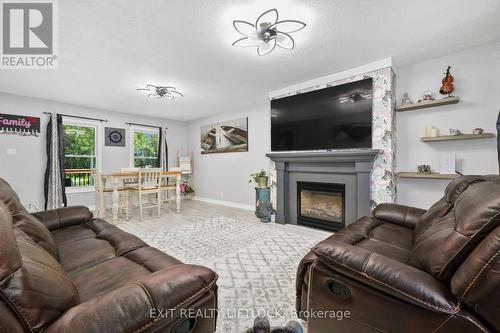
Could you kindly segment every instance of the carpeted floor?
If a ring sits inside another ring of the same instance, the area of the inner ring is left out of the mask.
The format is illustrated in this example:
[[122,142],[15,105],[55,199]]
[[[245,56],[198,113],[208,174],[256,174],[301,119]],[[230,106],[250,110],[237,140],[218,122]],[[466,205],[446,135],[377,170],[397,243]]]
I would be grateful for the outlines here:
[[[269,314],[272,325],[283,325],[291,319],[295,319],[295,273],[301,258],[317,243],[331,234],[331,233],[299,226],[270,223],[262,223],[254,216],[253,212],[195,201],[183,201],[182,213],[177,214],[165,208],[160,219],[148,215],[142,223],[135,217],[128,221],[120,220],[116,225],[128,232],[135,234],[149,244],[162,250],[186,263],[204,265],[216,271],[219,276],[219,308],[220,312],[217,327],[217,333],[233,333],[242,332],[252,325],[255,316],[265,311]],[[138,212],[134,211],[132,216],[138,216]]]

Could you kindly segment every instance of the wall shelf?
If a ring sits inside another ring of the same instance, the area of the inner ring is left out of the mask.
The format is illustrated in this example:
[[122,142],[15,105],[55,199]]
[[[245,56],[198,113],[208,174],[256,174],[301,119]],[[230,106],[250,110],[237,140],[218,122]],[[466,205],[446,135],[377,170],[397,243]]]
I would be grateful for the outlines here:
[[452,97],[448,97],[441,99],[430,101],[425,101],[418,103],[403,105],[399,106],[394,109],[398,112],[401,112],[419,109],[434,107],[446,105],[455,104],[459,102],[459,97],[454,96]]
[[460,177],[460,175],[458,174],[444,174],[436,173],[426,174],[415,172],[398,172],[396,177],[403,178],[409,178],[430,179],[436,179],[451,180]]
[[484,139],[491,138],[495,137],[495,134],[491,133],[483,133],[481,134],[472,134],[450,135],[446,136],[428,137],[423,137],[422,136],[421,141],[426,142],[447,141],[461,140],[478,139]]

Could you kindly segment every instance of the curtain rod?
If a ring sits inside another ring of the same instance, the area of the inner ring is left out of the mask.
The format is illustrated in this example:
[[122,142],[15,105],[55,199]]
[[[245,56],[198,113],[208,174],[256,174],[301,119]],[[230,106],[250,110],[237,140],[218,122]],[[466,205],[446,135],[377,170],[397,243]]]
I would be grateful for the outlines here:
[[[163,126],[158,126],[142,124],[138,123],[127,122],[124,124],[128,125],[132,125],[145,127],[156,128],[161,127]],[[164,128],[167,129],[169,128],[165,126]]]
[[[108,122],[108,120],[106,119],[102,119],[86,117],[78,116],[63,114],[58,114],[65,117],[79,118],[78,119],[92,120],[102,122]],[[52,113],[48,112],[44,112],[42,113],[50,115]]]

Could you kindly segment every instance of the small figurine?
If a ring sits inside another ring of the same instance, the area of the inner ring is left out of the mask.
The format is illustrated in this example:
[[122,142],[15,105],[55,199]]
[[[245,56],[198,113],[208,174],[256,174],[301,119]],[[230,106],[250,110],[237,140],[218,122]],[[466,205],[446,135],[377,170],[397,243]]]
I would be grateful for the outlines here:
[[446,76],[442,79],[442,85],[439,91],[441,95],[446,95],[450,96],[454,89],[454,87],[453,83],[454,79],[452,75],[450,73],[451,66],[448,66],[446,73],[445,72]]
[[412,104],[413,104],[413,103],[410,98],[408,92],[405,92],[403,95],[401,104],[403,105]]
[[430,101],[434,100],[433,95],[432,97],[432,92],[430,91],[424,91],[422,98],[418,101],[419,103],[423,101]]
[[451,128],[449,129],[450,135],[455,136],[460,135],[462,134],[460,130],[458,129],[453,129]]

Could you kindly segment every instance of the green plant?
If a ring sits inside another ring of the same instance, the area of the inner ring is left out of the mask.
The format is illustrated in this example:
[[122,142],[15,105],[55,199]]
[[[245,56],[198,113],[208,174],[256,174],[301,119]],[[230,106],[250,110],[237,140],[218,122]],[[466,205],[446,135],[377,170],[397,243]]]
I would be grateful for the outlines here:
[[262,177],[266,177],[268,176],[266,171],[263,168],[262,170],[256,173],[254,173],[250,174],[250,178],[249,183],[251,183],[253,181],[257,183],[258,183],[258,179]]
[[195,190],[190,186],[188,186],[185,191],[186,194],[190,194],[195,193]]

